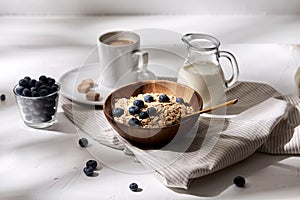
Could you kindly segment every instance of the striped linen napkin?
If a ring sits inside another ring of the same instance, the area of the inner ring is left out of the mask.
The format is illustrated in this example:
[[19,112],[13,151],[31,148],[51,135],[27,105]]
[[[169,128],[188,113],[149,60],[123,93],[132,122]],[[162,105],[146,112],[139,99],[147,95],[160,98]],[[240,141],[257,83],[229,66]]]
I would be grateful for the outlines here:
[[228,107],[226,111],[227,114],[236,116],[232,118],[220,118],[200,117],[198,122],[184,138],[178,138],[171,142],[167,147],[160,150],[143,150],[135,147],[121,137],[113,130],[106,120],[102,110],[92,109],[77,105],[69,100],[63,99],[62,106],[66,116],[74,122],[78,128],[90,135],[95,140],[104,145],[121,150],[128,154],[132,154],[146,167],[152,170],[159,180],[169,187],[182,188],[187,189],[191,180],[214,172],[245,159],[256,151],[273,154],[300,154],[300,100],[298,96],[284,96],[268,85],[260,83],[244,82],[239,82],[226,92],[227,99],[237,98],[239,100],[236,105]]

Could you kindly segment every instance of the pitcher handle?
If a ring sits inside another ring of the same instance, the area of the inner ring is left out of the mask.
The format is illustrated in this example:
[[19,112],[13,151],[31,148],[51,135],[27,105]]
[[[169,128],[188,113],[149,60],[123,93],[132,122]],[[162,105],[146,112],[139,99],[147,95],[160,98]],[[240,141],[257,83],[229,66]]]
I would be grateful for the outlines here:
[[227,88],[232,86],[237,80],[239,75],[239,70],[237,62],[234,56],[234,55],[229,52],[225,51],[219,51],[219,55],[220,57],[224,57],[228,59],[230,61],[232,70],[232,74],[230,78],[227,80],[225,80],[225,84]]

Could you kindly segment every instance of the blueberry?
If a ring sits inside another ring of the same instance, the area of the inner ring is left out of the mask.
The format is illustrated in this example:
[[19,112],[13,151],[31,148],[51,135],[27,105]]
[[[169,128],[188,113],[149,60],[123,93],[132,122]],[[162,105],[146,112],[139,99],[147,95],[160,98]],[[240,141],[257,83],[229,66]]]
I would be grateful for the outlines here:
[[35,85],[37,81],[35,79],[31,79],[29,82],[29,87],[35,87]]
[[25,118],[26,121],[32,121],[32,115],[26,115]]
[[97,165],[97,161],[94,160],[90,160],[86,162],[86,167],[92,167],[94,171],[96,169]]
[[30,99],[26,99],[24,100],[25,104],[26,105],[31,106],[33,103],[34,102]]
[[28,107],[23,107],[22,110],[23,113],[27,115],[31,115],[32,113]]
[[148,103],[155,101],[154,100],[153,96],[149,95],[145,95],[144,97],[144,101]]
[[55,84],[51,86],[51,93],[53,93],[59,90],[57,89],[59,88],[57,84]]
[[42,85],[38,88],[39,92],[40,90],[44,89],[49,90],[47,89],[48,87],[48,86],[44,84]]
[[32,117],[32,121],[35,122],[41,122],[39,115],[35,115],[33,114],[31,115]]
[[176,100],[177,103],[183,104],[184,102],[183,98],[181,97],[177,97]]
[[85,167],[83,170],[86,176],[92,176],[94,172],[94,169],[91,167]]
[[81,138],[81,140],[80,138],[78,142],[81,147],[87,147],[88,145],[88,140],[85,138]]
[[234,184],[238,187],[244,187],[245,183],[245,181],[244,177],[240,176],[236,176],[233,181]]
[[112,115],[115,117],[119,117],[123,115],[124,114],[124,110],[121,108],[114,108],[112,111]]
[[43,82],[45,84],[49,83],[48,82],[48,78],[44,75],[43,75],[39,77],[39,81]]
[[155,116],[157,112],[157,110],[153,107],[149,107],[147,110],[147,111],[150,117],[151,116]]
[[139,190],[138,189],[138,185],[135,183],[131,183],[129,186],[130,190],[135,191]]
[[39,91],[39,95],[42,96],[47,96],[48,94],[48,90],[46,89],[42,89]]
[[36,91],[32,91],[31,94],[32,97],[39,97],[39,93]]
[[[34,109],[33,112],[33,114],[39,116],[42,114],[43,110],[41,109]],[[47,120],[46,119],[47,117],[43,116],[44,117],[41,116],[41,121]],[[48,121],[49,121],[49,120],[48,119]],[[44,119],[44,118],[45,118],[45,119]]]
[[133,105],[140,107],[138,108],[143,108],[144,106],[144,101],[140,100],[135,100],[133,103]]
[[165,94],[161,94],[159,97],[159,102],[169,102],[170,101],[169,97]]
[[39,101],[35,102],[35,107],[38,108],[42,108],[43,106],[43,102],[42,101]]
[[17,93],[15,94],[22,95],[22,90],[23,92],[24,88],[25,87],[20,86],[16,87],[15,91]]
[[42,87],[43,83],[42,81],[36,81],[35,86],[38,90],[40,87],[41,85]]
[[29,97],[31,96],[31,93],[29,89],[27,88],[25,88],[22,92],[22,96]]
[[49,77],[48,80],[48,85],[51,86],[55,84],[55,79]]
[[148,112],[142,111],[144,112],[140,112],[139,117],[141,119],[145,119],[149,117],[149,116]]
[[30,106],[28,107],[31,112],[32,112],[37,109],[33,106]]
[[135,106],[131,106],[129,109],[129,113],[132,115],[141,113],[140,112],[140,108],[138,106],[134,105]]
[[28,82],[32,79],[28,76],[27,76],[22,79],[24,79],[28,81]]
[[2,100],[0,101],[4,101],[6,98],[5,94],[1,94],[0,99]]
[[[40,120],[43,122],[47,122],[51,120],[52,118],[52,117],[45,114],[44,114],[40,116]],[[35,112],[34,113],[35,115]]]
[[131,118],[128,122],[129,125],[134,127],[138,127],[142,124],[141,123],[137,118]]
[[21,86],[25,88],[28,88],[29,86],[29,84],[27,80],[26,79],[23,79],[19,80],[19,86]]
[[53,116],[55,114],[56,110],[52,107],[48,108],[44,108],[42,112],[44,114],[48,115],[49,116]]
[[45,101],[44,106],[45,107],[46,107],[50,108],[55,106],[56,102],[54,101]]

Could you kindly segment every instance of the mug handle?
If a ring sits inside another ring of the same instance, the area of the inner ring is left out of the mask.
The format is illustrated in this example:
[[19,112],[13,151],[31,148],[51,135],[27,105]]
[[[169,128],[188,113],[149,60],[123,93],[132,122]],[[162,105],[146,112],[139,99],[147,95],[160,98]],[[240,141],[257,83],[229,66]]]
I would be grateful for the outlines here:
[[232,69],[232,73],[231,77],[227,80],[225,80],[225,85],[227,88],[232,86],[237,80],[239,75],[239,70],[237,62],[234,56],[234,55],[229,52],[225,51],[219,51],[219,57],[224,57],[228,59],[230,61]]
[[134,50],[132,54],[134,56],[139,56],[138,65],[134,67],[141,68],[142,70],[146,70],[147,69],[149,56],[148,52],[142,52],[142,51],[138,49],[139,50]]

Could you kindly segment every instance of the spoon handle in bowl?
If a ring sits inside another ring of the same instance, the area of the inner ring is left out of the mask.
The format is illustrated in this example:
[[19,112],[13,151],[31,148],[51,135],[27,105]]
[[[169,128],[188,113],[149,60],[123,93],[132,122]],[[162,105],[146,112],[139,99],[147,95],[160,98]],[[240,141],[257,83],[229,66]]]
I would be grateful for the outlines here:
[[231,100],[221,104],[208,108],[195,112],[194,114],[198,113],[200,114],[210,112],[210,111],[218,109],[224,107],[231,105],[232,105],[238,102],[238,99],[235,99]]
[[210,111],[218,109],[224,107],[231,105],[232,105],[238,102],[238,99],[235,99],[231,100],[221,104],[208,108],[204,109],[198,111],[184,116],[185,117],[187,117],[199,114],[210,112]]

